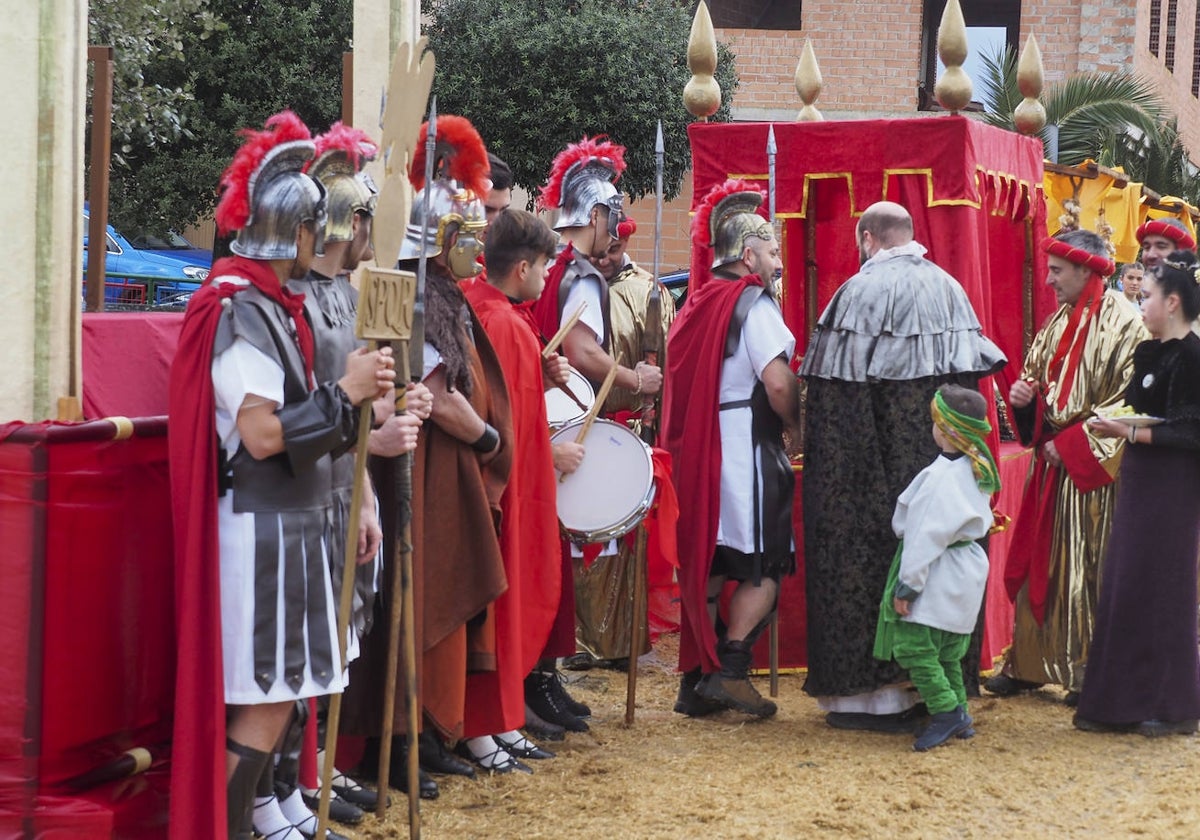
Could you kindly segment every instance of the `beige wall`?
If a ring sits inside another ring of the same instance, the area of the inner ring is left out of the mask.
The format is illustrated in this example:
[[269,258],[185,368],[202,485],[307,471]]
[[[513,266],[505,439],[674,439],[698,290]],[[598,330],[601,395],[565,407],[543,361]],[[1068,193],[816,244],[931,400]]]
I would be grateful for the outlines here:
[[0,75],[12,82],[4,87],[5,119],[0,122],[0,144],[9,159],[0,170],[0,227],[6,235],[5,257],[0,263],[0,338],[3,344],[4,364],[0,366],[0,422],[15,420],[36,421],[57,415],[57,398],[78,393],[79,313],[81,308],[82,182],[86,17],[85,0],[46,0],[39,4],[22,5],[20,14],[9,14],[0,30]]

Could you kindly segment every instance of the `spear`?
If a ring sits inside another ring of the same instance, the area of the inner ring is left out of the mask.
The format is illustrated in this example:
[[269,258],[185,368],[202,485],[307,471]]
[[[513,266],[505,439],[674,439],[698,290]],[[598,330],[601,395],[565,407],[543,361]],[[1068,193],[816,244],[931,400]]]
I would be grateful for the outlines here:
[[[779,633],[778,600],[777,596],[776,607],[772,613],[769,628],[769,693],[771,697],[778,697],[779,675]],[[776,204],[777,176],[776,165],[777,145],[772,123],[769,124],[766,148],[768,161],[768,198],[769,220],[774,230],[776,221]]]

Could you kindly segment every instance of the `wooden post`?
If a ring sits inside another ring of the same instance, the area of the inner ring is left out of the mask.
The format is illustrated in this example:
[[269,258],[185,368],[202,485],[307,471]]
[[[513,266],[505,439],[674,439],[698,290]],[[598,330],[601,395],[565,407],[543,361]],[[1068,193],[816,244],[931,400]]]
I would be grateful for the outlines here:
[[341,119],[342,123],[347,126],[353,125],[353,85],[354,81],[353,60],[353,51],[345,51],[342,57],[342,96]]
[[635,554],[633,560],[633,599],[631,615],[630,644],[628,663],[626,707],[624,722],[628,728],[634,724],[636,691],[638,672],[638,661],[643,643],[642,631],[642,623],[647,617],[647,533],[644,519],[637,527]]
[[88,266],[86,280],[86,311],[103,311],[104,306],[107,229],[111,143],[113,74],[113,48],[109,46],[88,46],[88,59],[93,65],[93,110],[88,198],[89,202],[89,223]]
[[816,238],[815,197],[818,186],[816,179],[808,182],[809,191],[804,217],[806,248],[805,271],[805,310],[806,332],[808,336],[813,335],[819,315],[818,308],[818,269],[815,251],[817,242]]

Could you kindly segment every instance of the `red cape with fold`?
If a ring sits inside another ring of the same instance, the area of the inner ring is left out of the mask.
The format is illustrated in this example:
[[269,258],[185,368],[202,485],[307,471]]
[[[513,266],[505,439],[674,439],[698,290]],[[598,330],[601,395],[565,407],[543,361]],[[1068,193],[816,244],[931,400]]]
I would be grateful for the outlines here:
[[504,293],[480,278],[461,284],[498,357],[508,387],[514,427],[513,468],[501,500],[500,548],[509,587],[495,602],[496,640],[496,670],[468,674],[464,737],[497,734],[522,727],[525,718],[524,679],[541,656],[557,614],[562,584],[555,480],[545,404],[540,349],[536,328],[527,312],[510,302]]
[[726,338],[735,305],[742,291],[750,286],[762,286],[761,278],[750,274],[735,281],[713,279],[705,282],[674,322],[668,339],[666,388],[663,405],[662,444],[671,454],[679,506],[677,537],[681,599],[680,670],[687,671],[699,667],[706,673],[718,670],[715,629],[707,611],[707,584],[715,545],[720,506],[721,445],[719,415],[719,386]]
[[186,312],[170,376],[168,437],[171,496],[175,542],[175,592],[177,645],[178,653],[171,771],[170,838],[216,838],[226,832],[225,727],[220,611],[219,544],[217,525],[217,444],[211,367],[215,334],[222,310],[222,299],[234,293],[234,287],[219,288],[211,281],[193,295]]
[[555,335],[560,326],[559,295],[561,283],[567,267],[574,258],[574,244],[569,242],[558,255],[547,271],[545,286],[539,298],[531,304],[525,304],[530,308],[543,340],[548,341]]

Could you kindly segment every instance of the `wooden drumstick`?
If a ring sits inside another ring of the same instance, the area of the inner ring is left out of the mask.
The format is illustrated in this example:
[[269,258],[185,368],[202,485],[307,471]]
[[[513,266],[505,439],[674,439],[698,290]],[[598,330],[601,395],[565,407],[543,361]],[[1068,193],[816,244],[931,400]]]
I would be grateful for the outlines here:
[[542,353],[543,358],[549,359],[557,349],[571,329],[578,321],[587,307],[587,302],[583,301],[577,309],[559,329],[543,350]]
[[[585,417],[579,432],[574,443],[582,444],[602,407],[615,379],[620,366],[620,360],[618,359],[606,376],[597,393],[595,401]],[[569,473],[563,473],[559,479],[560,483],[566,479]]]

